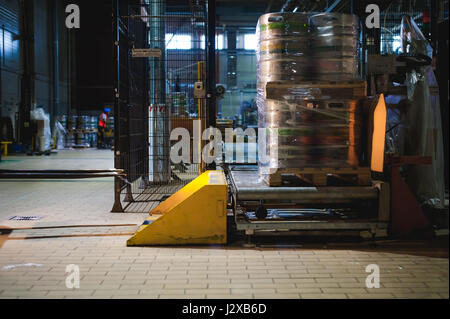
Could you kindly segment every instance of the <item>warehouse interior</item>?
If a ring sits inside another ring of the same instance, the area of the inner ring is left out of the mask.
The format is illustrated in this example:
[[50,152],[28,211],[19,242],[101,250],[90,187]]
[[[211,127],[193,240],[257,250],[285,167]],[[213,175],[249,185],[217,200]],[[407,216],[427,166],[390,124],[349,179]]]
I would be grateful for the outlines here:
[[[448,44],[448,0],[255,0],[248,2],[233,0],[0,0],[0,299],[410,299],[449,299],[448,228],[449,215],[448,174],[449,113]],[[372,265],[379,269],[378,285],[372,286],[366,282]],[[68,266],[78,268],[76,285],[68,285]]]

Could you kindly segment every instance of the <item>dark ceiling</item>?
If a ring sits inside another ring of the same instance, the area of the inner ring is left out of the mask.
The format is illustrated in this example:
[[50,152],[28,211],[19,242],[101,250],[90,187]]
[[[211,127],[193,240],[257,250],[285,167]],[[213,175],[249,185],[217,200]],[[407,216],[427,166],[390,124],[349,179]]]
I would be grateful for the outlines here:
[[[429,0],[245,0],[216,0],[216,22],[218,27],[241,27],[255,28],[259,17],[265,13],[282,11],[289,12],[296,10],[296,12],[324,12],[326,8],[331,7],[333,12],[341,12],[346,13],[357,12],[364,14],[366,5],[374,3],[378,4],[382,12],[388,7],[399,6],[406,7],[410,6],[417,7],[426,5]],[[190,3],[203,2],[207,0],[166,0],[168,4],[184,7]]]

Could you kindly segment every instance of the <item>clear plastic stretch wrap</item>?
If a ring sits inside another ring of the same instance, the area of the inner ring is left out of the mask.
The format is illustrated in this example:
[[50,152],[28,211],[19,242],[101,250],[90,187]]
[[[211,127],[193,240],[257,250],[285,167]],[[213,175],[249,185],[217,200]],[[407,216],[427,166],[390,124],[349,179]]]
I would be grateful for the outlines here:
[[309,39],[308,16],[300,13],[270,13],[261,16],[258,22],[257,30],[258,46],[257,50],[259,83],[264,83],[272,81],[299,81],[307,79],[310,72],[309,51]]
[[52,137],[51,139],[50,119],[49,114],[45,112],[41,106],[30,112],[30,116],[31,120],[37,121],[37,128],[36,139],[37,149],[42,152],[46,151],[51,149]]
[[386,105],[396,105],[396,107],[387,107],[386,134],[385,153],[404,154],[404,132],[405,114],[403,110],[409,105],[402,95],[387,95],[385,98]]
[[[265,175],[279,168],[331,167],[359,166],[361,129],[358,108],[359,100],[339,99],[327,95],[322,88],[311,81],[342,81],[359,80],[357,54],[359,45],[358,32],[359,23],[357,17],[350,15],[332,14],[309,17],[301,13],[270,13],[260,17],[257,28],[258,45],[257,50],[257,99],[259,122],[259,127],[266,129],[267,138],[265,158],[269,157],[269,161],[259,162],[260,174]],[[276,82],[284,88],[267,98],[266,89],[269,82]],[[278,137],[275,143],[271,134],[276,133]],[[277,152],[271,152],[271,147],[277,147]]]
[[55,123],[53,131],[53,136],[56,142],[56,149],[64,149],[65,145],[65,139],[67,132],[64,126],[57,120]]
[[[279,100],[272,100],[258,101],[263,105],[264,111],[259,113],[259,123],[265,123],[265,128],[272,133],[277,132],[278,136],[278,160],[264,164],[260,163],[261,173],[266,174],[270,169],[285,168],[320,167],[339,167],[358,166],[359,162],[361,130],[357,100],[350,100],[336,104],[319,100],[311,101],[305,100],[301,102],[291,100],[287,97]],[[271,156],[270,149],[266,155]]]
[[[407,176],[407,182],[421,203],[425,203],[437,207],[443,207],[445,190],[444,181],[444,163],[443,142],[438,85],[431,65],[419,67],[408,73],[406,83],[408,91],[408,95],[411,105],[403,114],[404,120],[403,134],[396,137],[404,140],[404,155],[432,156],[432,165],[420,165],[412,166]],[[408,16],[404,16],[402,20],[402,27],[401,32],[403,53],[413,56],[425,55],[432,58],[432,48],[414,21]]]
[[311,53],[314,58],[312,62],[314,76],[319,80],[334,81],[353,80],[359,76],[359,20],[357,16],[349,14],[330,13],[324,14],[313,15],[310,19],[311,31]]

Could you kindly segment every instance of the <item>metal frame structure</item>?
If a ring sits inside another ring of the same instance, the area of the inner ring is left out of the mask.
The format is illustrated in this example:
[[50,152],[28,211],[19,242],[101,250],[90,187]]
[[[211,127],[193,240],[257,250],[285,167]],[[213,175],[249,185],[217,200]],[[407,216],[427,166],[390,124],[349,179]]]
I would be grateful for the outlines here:
[[32,142],[32,132],[30,126],[30,112],[35,101],[35,70],[34,27],[34,5],[32,1],[21,0],[19,3],[20,7],[19,15],[21,40],[20,51],[21,49],[21,59],[23,67],[23,75],[22,75],[20,88],[21,92],[21,98],[19,112],[18,140],[22,142],[26,147],[31,148]]
[[[189,163],[173,164],[170,160],[170,147],[177,141],[170,141],[170,133],[173,128],[180,127],[187,129],[192,137],[195,129],[202,131],[215,123],[215,19],[214,1],[187,1],[181,5],[179,1],[163,0],[150,0],[138,5],[125,4],[116,0],[114,6],[113,30],[115,83],[114,88],[115,101],[114,105],[115,131],[114,142],[115,168],[125,170],[126,179],[115,178],[115,199],[112,212],[147,212],[199,175],[205,168],[200,161],[192,156]],[[205,97],[194,97],[194,82],[204,82]],[[135,57],[132,52],[136,49],[143,49],[153,53],[145,57]],[[180,36],[190,39],[186,48],[178,47],[179,41],[184,41]],[[199,120],[200,125],[195,125],[194,120]],[[191,153],[194,147],[201,147],[192,144]]]
[[[230,186],[230,198],[237,230],[244,231],[250,241],[251,236],[257,231],[350,231],[367,231],[374,237],[386,236],[390,217],[390,195],[389,184],[381,181],[375,181],[372,186],[311,187],[269,187],[259,178],[256,168],[235,166],[227,169],[228,182]],[[251,212],[265,206],[279,209],[285,207],[288,212],[292,211],[294,218],[275,218],[257,219],[249,218],[246,212]],[[331,217],[327,214],[320,214],[320,210],[308,209],[296,207],[320,208],[329,207],[353,207],[357,205],[358,209],[344,218]],[[301,219],[301,211],[313,212],[312,216]],[[368,202],[374,203],[375,209],[369,210]]]
[[0,179],[79,179],[92,178],[113,177],[124,178],[124,174],[123,170],[119,169],[96,169],[92,170],[0,170]]
[[146,160],[148,153],[148,142],[146,134],[148,97],[147,88],[147,82],[148,62],[142,59],[131,61],[130,51],[133,46],[148,47],[148,37],[145,23],[138,18],[134,19],[127,19],[126,17],[139,14],[139,9],[115,0],[113,4],[114,68],[115,73],[114,90],[114,148],[115,168],[125,169],[127,176],[126,180],[115,179],[115,200],[112,212],[123,212],[120,197],[121,190],[125,189],[130,201],[132,183],[141,177],[145,177],[148,173],[148,164]]

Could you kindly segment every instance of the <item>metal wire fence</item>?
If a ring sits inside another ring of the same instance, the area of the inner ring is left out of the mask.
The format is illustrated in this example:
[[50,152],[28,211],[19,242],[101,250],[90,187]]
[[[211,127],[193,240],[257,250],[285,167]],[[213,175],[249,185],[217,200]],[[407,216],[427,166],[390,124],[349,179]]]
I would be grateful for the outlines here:
[[380,12],[380,29],[376,29],[366,30],[367,33],[364,37],[364,44],[368,54],[385,54],[398,53],[401,48],[401,40],[400,36],[401,28],[401,20],[404,15],[408,15],[412,17],[418,25],[419,27],[423,28],[424,26],[423,22],[430,10],[431,0],[419,0],[415,1],[403,0],[393,0],[385,9]]
[[381,32],[380,51],[384,54],[399,54],[401,49],[401,25],[402,17],[406,15],[411,16],[428,37],[430,30],[425,30],[426,26],[423,22],[429,14],[431,5],[429,0],[416,1],[414,4],[410,1],[398,0],[392,2],[382,14],[380,18]]
[[[206,58],[205,52],[207,20],[206,7],[203,1],[186,1],[185,6],[172,5],[171,1],[153,1],[137,6],[128,6],[127,14],[121,16],[117,24],[122,35],[120,41],[120,65],[119,69],[121,93],[118,146],[115,151],[120,167],[124,169],[127,175],[120,183],[120,200],[126,203],[122,210],[129,212],[147,212],[199,175],[202,169],[201,161],[193,156],[193,148],[201,145],[194,145],[194,130],[202,130],[205,126],[205,115],[206,103],[205,98],[194,98],[194,83],[205,80]],[[171,146],[178,141],[170,141],[171,130],[178,127],[188,129],[190,138],[190,154],[188,162],[172,163],[170,157]],[[143,56],[135,53],[142,49],[147,49]]]

